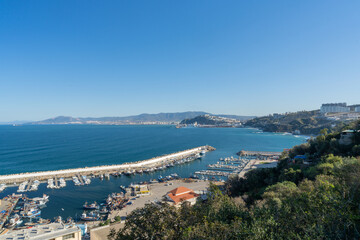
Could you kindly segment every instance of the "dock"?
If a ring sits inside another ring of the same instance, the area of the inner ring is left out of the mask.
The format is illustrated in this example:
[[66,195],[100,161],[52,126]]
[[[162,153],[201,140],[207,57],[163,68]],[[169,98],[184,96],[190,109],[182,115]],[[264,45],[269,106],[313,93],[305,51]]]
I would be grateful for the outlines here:
[[32,184],[34,180],[32,177],[29,181],[29,182],[26,189],[24,190],[26,191],[30,191]]
[[82,186],[83,184],[84,186],[84,182],[83,179],[80,174],[76,174],[76,176],[79,180]]
[[242,150],[238,152],[237,155],[241,156],[252,157],[256,157],[260,159],[271,158],[279,158],[281,156],[282,152],[278,152],[260,151],[250,151]]
[[199,170],[201,171],[196,171],[195,173],[196,175],[200,175],[217,176],[222,176],[227,177],[236,173],[232,172],[227,172],[211,170]]
[[58,179],[56,175],[54,179],[55,184],[55,188],[59,188],[58,181]]
[[114,165],[110,165],[90,167],[86,167],[73,169],[69,169],[50,171],[32,172],[7,175],[0,175],[0,183],[6,183],[10,184],[24,182],[22,181],[27,181],[32,178],[39,181],[57,177],[70,178],[77,174],[86,175],[98,175],[107,173],[108,174],[115,172],[124,171],[127,169],[137,170],[141,170],[145,168],[153,168],[166,165],[185,158],[194,157],[204,152],[214,151],[216,149],[207,145],[198,147],[182,151],[141,161],[126,163]]

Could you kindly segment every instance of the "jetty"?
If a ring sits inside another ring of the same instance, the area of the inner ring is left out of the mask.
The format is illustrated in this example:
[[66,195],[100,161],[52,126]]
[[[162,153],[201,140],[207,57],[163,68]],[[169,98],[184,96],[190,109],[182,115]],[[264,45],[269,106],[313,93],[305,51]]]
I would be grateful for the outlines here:
[[261,159],[268,158],[279,158],[281,156],[282,152],[277,152],[259,151],[249,151],[243,150],[239,152],[236,154],[240,156],[251,157],[256,157]]
[[174,153],[145,160],[134,162],[126,163],[115,165],[107,165],[91,167],[85,167],[81,168],[60,170],[50,171],[32,172],[15,174],[7,175],[0,175],[0,184],[2,183],[17,184],[21,182],[27,181],[33,178],[33,180],[46,180],[50,178],[71,178],[77,175],[94,175],[109,174],[115,172],[124,171],[127,169],[131,169],[135,171],[140,170],[147,168],[154,168],[164,166],[175,163],[177,161],[188,158],[202,155],[206,152],[212,151],[216,150],[213,147],[206,145]]
[[58,179],[56,175],[55,177],[55,188],[59,188],[58,181]]

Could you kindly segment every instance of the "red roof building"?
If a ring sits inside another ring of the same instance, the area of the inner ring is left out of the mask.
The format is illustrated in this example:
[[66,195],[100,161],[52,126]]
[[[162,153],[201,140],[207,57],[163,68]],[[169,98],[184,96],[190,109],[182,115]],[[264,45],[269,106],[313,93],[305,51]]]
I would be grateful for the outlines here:
[[181,186],[171,191],[166,195],[169,201],[176,205],[181,202],[186,201],[190,202],[190,204],[195,204],[196,200],[199,195],[200,194],[197,194],[191,189],[184,187]]

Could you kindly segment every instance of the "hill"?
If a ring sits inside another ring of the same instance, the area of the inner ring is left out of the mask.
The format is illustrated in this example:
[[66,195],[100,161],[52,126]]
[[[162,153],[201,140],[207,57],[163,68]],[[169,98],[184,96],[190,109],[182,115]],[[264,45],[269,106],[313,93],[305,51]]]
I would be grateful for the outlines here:
[[301,111],[292,113],[278,114],[268,115],[270,116],[259,117],[249,120],[243,126],[258,128],[268,132],[286,132],[302,134],[317,134],[324,128],[330,129],[339,123],[339,121],[331,120],[321,115],[319,110],[315,110],[311,111]]
[[193,118],[185,119],[179,123],[181,124],[179,125],[191,125],[193,124],[207,126],[240,126],[241,124],[240,120],[239,120],[232,118],[222,117],[213,115],[205,114],[206,115],[201,115]]

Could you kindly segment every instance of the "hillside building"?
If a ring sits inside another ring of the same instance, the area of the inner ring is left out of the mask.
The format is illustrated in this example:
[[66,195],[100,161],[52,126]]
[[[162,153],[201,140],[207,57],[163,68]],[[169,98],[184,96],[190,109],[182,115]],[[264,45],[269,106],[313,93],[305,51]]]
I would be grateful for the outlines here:
[[320,112],[323,113],[328,113],[345,112],[350,112],[350,107],[348,107],[346,103],[330,103],[326,104],[322,104],[321,109],[320,107]]
[[328,103],[326,104],[322,104],[321,109],[320,107],[320,112],[325,114],[328,113],[360,113],[360,106],[359,104],[355,105],[348,105],[345,103]]

